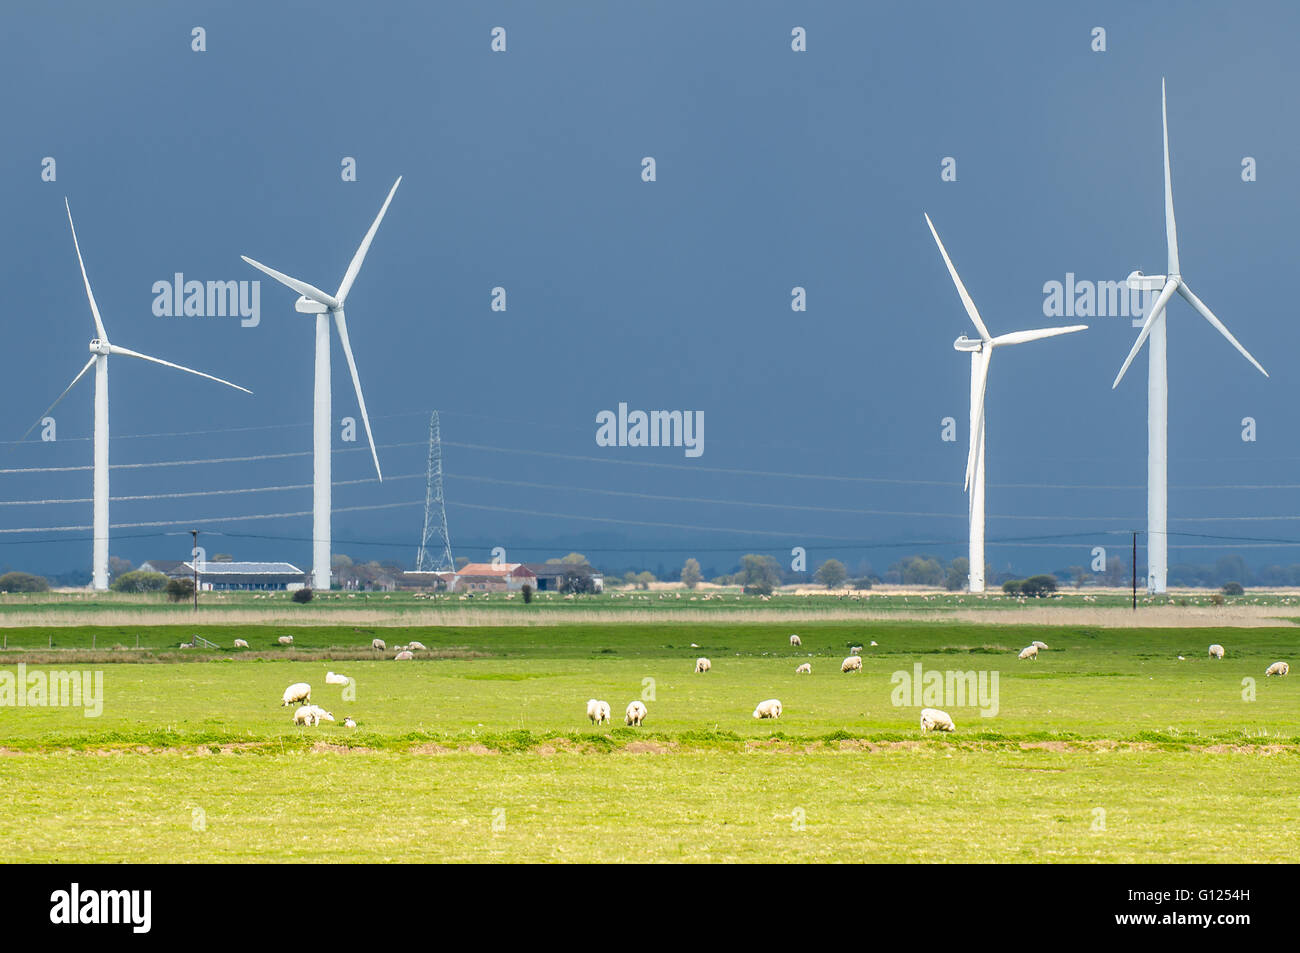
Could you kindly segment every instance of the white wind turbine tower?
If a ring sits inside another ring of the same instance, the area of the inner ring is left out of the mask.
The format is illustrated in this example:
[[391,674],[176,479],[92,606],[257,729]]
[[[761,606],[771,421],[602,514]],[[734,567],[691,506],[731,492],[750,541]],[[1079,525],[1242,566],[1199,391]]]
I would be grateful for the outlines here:
[[332,482],[331,477],[331,386],[329,320],[332,315],[350,371],[378,478],[382,483],[382,476],[364,399],[347,331],[344,304],[382,220],[401,181],[399,176],[352,259],[336,293],[330,295],[311,285],[270,268],[246,256],[241,256],[244,261],[300,294],[295,306],[297,312],[316,315],[313,438],[314,449],[312,587],[328,591],[330,583]]
[[999,346],[1017,344],[1084,330],[1086,325],[1020,331],[992,337],[989,333],[944,247],[927,213],[925,218],[965,308],[980,335],[976,341],[961,335],[954,343],[955,350],[971,353],[970,412],[970,443],[964,488],[969,492],[969,592],[984,592],[985,495],[985,434],[984,401],[992,352]]
[[208,374],[115,345],[110,343],[95,300],[80,251],[68,203],[65,199],[69,222],[97,335],[88,345],[92,356],[64,391],[24,435],[24,439],[59,403],[94,365],[95,371],[93,456],[93,510],[92,585],[95,590],[106,591],[109,587],[109,438],[108,359],[110,355],[133,357],[196,375],[251,394],[246,388]]
[[1166,591],[1168,562],[1167,513],[1167,440],[1168,406],[1166,307],[1175,290],[1267,378],[1267,372],[1190,289],[1181,276],[1172,196],[1165,84],[1162,78],[1162,119],[1164,150],[1164,186],[1167,247],[1167,275],[1146,276],[1140,270],[1129,274],[1128,283],[1132,289],[1160,292],[1146,316],[1139,335],[1112,386],[1117,387],[1145,341],[1150,338],[1148,384],[1148,592],[1161,593]]

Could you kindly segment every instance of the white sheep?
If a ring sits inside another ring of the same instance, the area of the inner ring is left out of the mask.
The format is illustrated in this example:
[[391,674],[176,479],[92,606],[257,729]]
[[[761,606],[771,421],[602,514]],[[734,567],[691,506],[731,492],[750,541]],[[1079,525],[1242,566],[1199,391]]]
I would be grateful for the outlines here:
[[1031,644],[1036,648],[1040,650],[1048,650],[1049,646],[1043,642],[1038,640],[1034,640]]
[[300,725],[314,726],[319,723],[316,714],[315,716],[314,706],[307,705],[303,705],[296,710],[293,716],[293,724]]
[[331,672],[327,672],[325,680],[326,684],[343,685],[347,685],[349,681],[348,677],[344,675]]
[[1221,645],[1216,643],[1209,646],[1208,653],[1210,657],[1222,660],[1225,653],[1224,647]]
[[234,642],[234,648],[242,648],[246,649],[250,647],[247,641],[243,639],[236,639]]
[[427,651],[427,647],[419,641],[412,641],[406,647],[408,651]]
[[334,715],[319,706],[313,704],[309,706],[313,713],[317,724],[322,720],[335,721]]
[[646,706],[640,700],[633,700],[627,707],[625,715],[625,725],[640,727],[647,714]]
[[1036,660],[1039,650],[1037,646],[1032,644],[1025,648],[1019,653],[1018,658],[1020,660],[1025,660],[1027,659]]
[[372,649],[378,651],[386,651],[387,647],[384,640],[376,638],[377,639],[372,640]]
[[798,674],[811,674],[811,667],[810,663],[803,663],[796,668],[795,673]]
[[860,645],[850,647],[850,654],[855,656],[860,655],[862,651],[862,646]]
[[346,716],[344,723],[344,727],[349,728],[356,728],[357,724],[355,720],[350,716]]
[[702,657],[697,659],[695,667],[695,673],[703,673],[708,672],[711,668],[711,662],[708,658]]
[[955,726],[950,716],[942,710],[931,708],[923,708],[920,715],[920,726],[923,732],[935,730],[944,731],[955,731]]
[[802,644],[800,637],[796,634],[792,634],[789,639],[791,647],[800,647]]
[[413,653],[409,651],[404,650],[395,654],[394,660],[400,661],[413,659]]
[[610,707],[607,702],[602,701],[595,699],[590,699],[587,704],[587,717],[595,724],[608,723],[610,719]]
[[1268,667],[1266,671],[1266,677],[1275,675],[1282,676],[1289,674],[1289,664],[1284,661],[1277,661]]
[[279,644],[284,645],[292,645],[294,640],[292,634],[287,636],[280,636],[277,640]]
[[842,673],[850,673],[862,670],[862,660],[860,656],[849,656],[843,660],[841,667]]
[[307,683],[293,683],[285,689],[283,695],[282,708],[297,703],[305,703],[310,702],[311,686]]
[[782,712],[782,707],[781,702],[777,699],[769,699],[759,703],[753,713],[753,717],[759,719],[779,719]]

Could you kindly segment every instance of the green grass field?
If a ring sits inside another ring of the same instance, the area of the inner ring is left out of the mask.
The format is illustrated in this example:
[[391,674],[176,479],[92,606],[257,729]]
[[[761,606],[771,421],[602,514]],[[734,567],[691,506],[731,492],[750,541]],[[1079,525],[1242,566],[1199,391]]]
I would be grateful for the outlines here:
[[[88,668],[103,672],[103,712],[88,719],[80,708],[0,707],[0,834],[9,860],[650,860],[1275,861],[1295,858],[1290,836],[1300,813],[1300,681],[1263,676],[1269,662],[1292,658],[1297,629],[1103,629],[912,622],[772,624],[759,615],[749,624],[478,626],[372,630],[362,626],[296,626],[291,650],[275,643],[282,626],[8,628],[0,671]],[[955,733],[922,737],[916,704],[894,705],[892,675],[924,670],[997,673],[996,715],[942,702],[958,725]],[[279,695],[294,680],[313,684],[313,699],[340,719],[316,728],[294,727]],[[376,633],[390,643],[418,639],[432,651],[410,663],[378,658],[368,648]],[[244,637],[248,652],[173,648],[196,630],[224,647]],[[593,728],[584,715],[591,696],[610,702],[616,727]],[[623,727],[622,710],[643,697],[650,712],[643,729]],[[752,719],[754,704],[772,696],[784,703],[780,722]],[[852,644],[864,645],[862,673],[841,675],[838,664]],[[1052,646],[1035,662],[1017,662],[1016,652],[1034,638]],[[355,699],[323,681],[327,669],[355,678]],[[1205,656],[1214,640],[1228,647],[1221,663]],[[698,655],[713,659],[710,674],[692,673]],[[802,661],[812,662],[812,676],[793,674]]]

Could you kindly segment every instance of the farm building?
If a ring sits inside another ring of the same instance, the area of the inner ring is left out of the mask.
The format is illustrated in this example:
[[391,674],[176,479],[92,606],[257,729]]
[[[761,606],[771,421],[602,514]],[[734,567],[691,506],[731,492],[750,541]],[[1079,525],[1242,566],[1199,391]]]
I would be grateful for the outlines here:
[[526,583],[535,589],[539,588],[535,574],[520,564],[504,563],[500,564],[484,563],[469,563],[455,573],[453,590],[459,592],[492,592],[519,591]]
[[562,588],[566,573],[574,571],[590,576],[593,580],[595,591],[603,591],[603,575],[588,564],[542,563],[524,564],[536,577],[535,588],[539,591],[558,591]]
[[[308,576],[304,571],[286,562],[224,562],[206,561],[199,564],[198,571],[199,588],[204,591],[254,590],[285,590],[294,591],[308,587]],[[194,563],[186,562],[174,575],[191,578],[194,573]]]

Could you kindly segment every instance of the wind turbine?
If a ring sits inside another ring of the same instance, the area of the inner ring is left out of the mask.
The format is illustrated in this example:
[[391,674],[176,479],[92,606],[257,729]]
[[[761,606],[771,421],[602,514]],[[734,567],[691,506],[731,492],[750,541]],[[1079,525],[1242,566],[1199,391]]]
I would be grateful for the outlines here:
[[1164,149],[1164,186],[1167,247],[1167,274],[1148,276],[1139,271],[1132,272],[1127,280],[1131,289],[1147,291],[1160,290],[1145,318],[1140,333],[1112,386],[1117,387],[1142,346],[1149,338],[1148,419],[1148,592],[1161,593],[1166,591],[1168,563],[1167,516],[1167,440],[1168,406],[1166,306],[1176,291],[1217,330],[1256,368],[1267,378],[1267,372],[1190,289],[1181,276],[1171,182],[1165,82],[1162,77],[1162,118]]
[[92,356],[63,392],[25,433],[24,438],[51,412],[93,366],[95,370],[93,455],[93,509],[92,588],[101,591],[109,589],[109,444],[108,359],[111,354],[136,358],[196,375],[250,394],[248,389],[208,374],[112,344],[109,339],[93,294],[79,246],[68,202],[65,197],[65,206],[97,335],[88,345]]
[[973,301],[958,274],[927,213],[925,218],[965,308],[979,334],[979,338],[973,340],[963,335],[954,342],[954,349],[971,354],[970,413],[970,442],[964,487],[969,493],[969,592],[984,592],[985,492],[985,433],[984,402],[991,358],[994,350],[1000,346],[1018,344],[1085,330],[1086,325],[1019,331],[993,337],[982,320]]
[[351,375],[378,479],[383,479],[356,366],[347,331],[344,304],[382,220],[401,181],[399,176],[353,257],[335,295],[330,295],[307,283],[279,272],[246,256],[241,256],[244,261],[298,293],[296,312],[316,315],[313,438],[314,450],[312,587],[328,591],[330,583],[332,482],[331,477],[331,386],[329,319],[332,315]]

